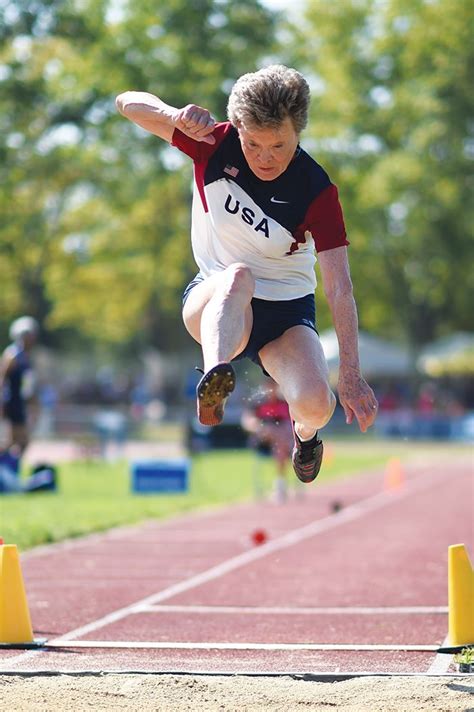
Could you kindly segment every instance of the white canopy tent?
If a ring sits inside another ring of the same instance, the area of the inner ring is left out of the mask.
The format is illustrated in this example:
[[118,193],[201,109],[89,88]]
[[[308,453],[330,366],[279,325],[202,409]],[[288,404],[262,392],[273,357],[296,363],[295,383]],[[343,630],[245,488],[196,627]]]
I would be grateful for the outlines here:
[[[364,376],[369,378],[378,377],[404,377],[414,372],[414,365],[408,349],[392,342],[375,337],[361,330],[359,334],[359,348],[361,365]],[[331,329],[321,333],[320,338],[332,378],[337,375],[339,364],[339,351],[337,337],[335,331]]]
[[458,332],[439,339],[425,347],[421,353],[417,363],[419,370],[431,376],[450,375],[470,375],[474,374],[474,333],[464,332]]

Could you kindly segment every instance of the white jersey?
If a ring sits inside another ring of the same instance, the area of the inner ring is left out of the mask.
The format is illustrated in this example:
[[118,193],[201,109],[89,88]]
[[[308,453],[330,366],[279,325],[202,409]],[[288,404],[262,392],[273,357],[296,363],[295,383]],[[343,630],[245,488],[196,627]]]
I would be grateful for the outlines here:
[[315,252],[348,244],[336,187],[332,185],[325,171],[300,147],[285,172],[273,181],[261,181],[250,169],[242,152],[237,132],[230,123],[217,124],[213,134],[216,140],[215,145],[194,141],[175,129],[172,143],[194,160],[194,187],[191,236],[194,257],[202,275],[208,277],[236,262],[242,262],[250,268],[256,281],[255,297],[268,300],[290,300],[315,292],[316,280],[314,267],[316,259]]

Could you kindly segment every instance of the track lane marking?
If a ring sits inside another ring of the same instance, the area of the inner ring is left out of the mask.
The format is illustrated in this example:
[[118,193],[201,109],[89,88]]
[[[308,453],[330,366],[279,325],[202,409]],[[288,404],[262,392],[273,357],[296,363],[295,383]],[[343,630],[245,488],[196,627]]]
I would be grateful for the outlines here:
[[[421,474],[417,479],[407,482],[403,488],[397,491],[383,491],[371,496],[328,516],[287,533],[277,539],[233,557],[202,572],[151,595],[55,638],[49,641],[50,645],[59,645],[65,640],[72,640],[96,631],[123,619],[132,613],[137,607],[155,604],[202,585],[273,553],[286,549],[307,539],[358,519],[391,504],[395,504],[417,493],[430,489],[438,484],[438,480],[445,479],[444,471],[435,475]],[[42,649],[24,653],[15,658],[10,659],[10,664],[19,664],[42,654]]]
[[170,604],[168,605],[150,605],[136,606],[133,611],[134,614],[147,613],[189,613],[204,614],[211,613],[260,615],[409,615],[448,614],[448,606],[407,606],[403,607],[397,606],[374,607],[356,606],[334,607],[266,607],[236,606],[176,605]]
[[[453,660],[453,655],[447,654],[438,653],[435,657],[430,666],[428,670],[428,674],[447,674]],[[448,634],[440,647],[447,647],[450,643],[449,636]]]
[[228,650],[297,651],[309,650],[316,651],[396,651],[437,652],[439,645],[389,644],[348,644],[260,643],[184,642],[162,641],[109,641],[67,640],[45,643],[45,649],[58,651],[69,648],[140,649],[153,649],[202,650]]

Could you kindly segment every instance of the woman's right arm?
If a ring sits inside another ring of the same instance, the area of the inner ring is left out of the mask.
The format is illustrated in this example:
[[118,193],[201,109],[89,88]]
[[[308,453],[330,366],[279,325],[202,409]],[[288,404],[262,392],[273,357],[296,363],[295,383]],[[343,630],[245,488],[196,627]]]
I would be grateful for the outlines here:
[[215,122],[208,110],[193,104],[187,105],[181,109],[170,106],[156,96],[146,92],[126,91],[116,97],[116,105],[119,112],[125,117],[149,132],[171,143],[174,130],[178,128],[181,132],[193,139],[211,144],[215,144],[215,139],[211,134],[215,126]]

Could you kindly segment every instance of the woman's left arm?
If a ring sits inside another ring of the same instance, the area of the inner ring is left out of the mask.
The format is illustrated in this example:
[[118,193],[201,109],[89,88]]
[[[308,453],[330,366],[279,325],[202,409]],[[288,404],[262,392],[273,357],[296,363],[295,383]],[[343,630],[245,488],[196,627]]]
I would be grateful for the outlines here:
[[329,304],[339,345],[339,367],[338,396],[346,415],[346,421],[349,425],[356,418],[361,431],[365,432],[375,421],[378,405],[373,391],[362,376],[359,362],[357,309],[354,297],[346,246],[320,252],[318,256],[324,291]]

